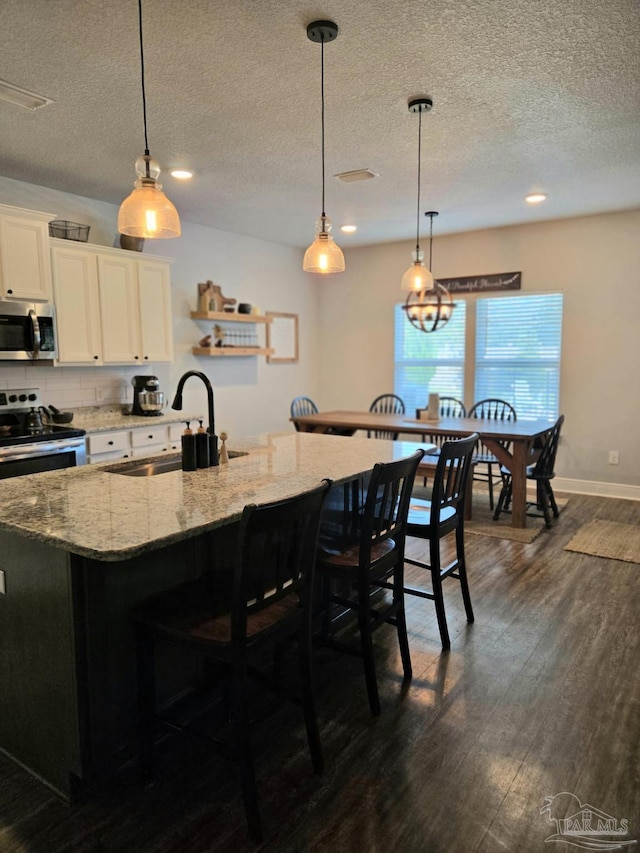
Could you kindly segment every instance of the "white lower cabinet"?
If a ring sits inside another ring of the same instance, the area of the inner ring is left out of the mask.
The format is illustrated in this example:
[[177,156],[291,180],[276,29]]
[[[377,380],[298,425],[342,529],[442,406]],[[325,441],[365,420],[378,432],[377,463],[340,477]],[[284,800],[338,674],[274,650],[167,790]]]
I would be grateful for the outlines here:
[[165,424],[157,427],[152,426],[132,429],[95,433],[87,435],[87,455],[89,464],[99,462],[148,456],[164,452],[169,453],[181,451],[181,442],[180,437],[184,428],[181,424]]
[[173,360],[173,349],[169,259],[132,257],[132,252],[95,246],[69,245],[69,241],[51,239],[51,251],[58,336],[59,364],[140,364]]

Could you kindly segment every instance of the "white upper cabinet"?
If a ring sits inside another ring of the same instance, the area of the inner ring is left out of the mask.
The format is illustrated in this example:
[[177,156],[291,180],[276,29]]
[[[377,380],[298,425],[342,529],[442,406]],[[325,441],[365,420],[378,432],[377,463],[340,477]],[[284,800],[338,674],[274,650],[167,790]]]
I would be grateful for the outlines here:
[[100,310],[96,256],[91,253],[60,245],[53,247],[51,252],[54,284],[58,341],[59,361],[65,363],[85,363],[102,364],[102,344],[100,322]]
[[138,299],[141,335],[142,361],[172,361],[173,355],[172,312],[169,268],[166,263],[146,259],[138,262]]
[[52,278],[49,251],[48,223],[55,215],[0,205],[0,291],[2,299],[45,302],[52,302]]
[[171,360],[173,355],[169,260],[156,258],[149,259],[128,251],[85,245],[66,246],[67,241],[51,239],[51,248],[58,333],[59,363],[92,364],[138,364]]
[[141,361],[141,343],[140,324],[137,294],[137,280],[136,261],[126,257],[115,257],[98,254],[98,273],[100,304],[100,317],[103,347],[103,363],[129,363]]

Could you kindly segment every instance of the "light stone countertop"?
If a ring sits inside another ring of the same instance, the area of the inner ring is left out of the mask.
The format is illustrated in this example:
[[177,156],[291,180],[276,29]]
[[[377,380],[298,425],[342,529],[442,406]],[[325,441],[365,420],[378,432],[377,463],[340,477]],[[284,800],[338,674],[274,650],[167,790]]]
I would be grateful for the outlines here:
[[148,428],[153,425],[159,426],[184,422],[188,420],[192,422],[192,428],[197,427],[197,420],[203,419],[206,427],[207,415],[165,409],[160,416],[135,416],[123,414],[123,411],[129,408],[128,404],[81,407],[72,410],[74,415],[71,427],[85,430],[89,434],[116,430],[134,429],[138,427]]
[[271,433],[260,436],[235,439],[230,449],[249,452],[247,456],[230,460],[228,465],[191,472],[175,471],[153,476],[137,477],[108,472],[106,468],[131,466],[132,462],[104,463],[18,477],[2,481],[0,504],[0,531],[8,531],[87,557],[103,561],[119,561],[183,540],[239,519],[245,505],[283,499],[317,485],[325,477],[338,483],[348,481],[372,469],[375,463],[403,457],[418,449],[431,449],[430,445],[352,437],[299,433]]

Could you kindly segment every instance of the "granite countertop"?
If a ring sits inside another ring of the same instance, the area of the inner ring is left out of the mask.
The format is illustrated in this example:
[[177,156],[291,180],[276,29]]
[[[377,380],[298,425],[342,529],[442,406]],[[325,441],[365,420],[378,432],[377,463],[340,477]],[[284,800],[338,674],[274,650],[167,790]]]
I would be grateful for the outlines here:
[[238,519],[247,503],[260,503],[282,499],[317,485],[324,477],[342,483],[370,470],[376,463],[406,456],[423,445],[363,438],[299,433],[272,433],[233,440],[231,450],[248,452],[246,456],[233,459],[227,465],[191,472],[175,471],[153,476],[137,477],[108,472],[108,468],[125,468],[133,463],[104,463],[12,478],[3,481],[0,502],[0,530],[18,534],[79,555],[104,561],[119,561],[192,537]]
[[152,425],[165,425],[207,418],[200,413],[196,414],[170,409],[163,411],[161,415],[147,416],[133,416],[122,413],[128,409],[127,405],[92,406],[73,409],[74,416],[72,423],[73,428],[83,429],[88,433],[96,433],[122,429],[132,429],[138,427],[148,427]]

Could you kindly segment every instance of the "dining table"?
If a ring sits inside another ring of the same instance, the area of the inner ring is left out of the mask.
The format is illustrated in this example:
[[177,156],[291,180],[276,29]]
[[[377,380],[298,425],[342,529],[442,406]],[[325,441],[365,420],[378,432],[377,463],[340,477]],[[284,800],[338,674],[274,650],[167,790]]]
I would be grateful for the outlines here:
[[402,414],[389,414],[355,411],[338,410],[298,416],[290,418],[298,431],[303,432],[339,434],[345,436],[352,435],[360,429],[368,432],[385,431],[396,433],[400,436],[419,436],[426,439],[432,436],[445,436],[455,439],[477,432],[486,447],[512,475],[512,489],[511,526],[524,529],[527,524],[527,511],[526,478],[527,468],[535,459],[536,449],[545,434],[553,427],[553,423],[545,420],[504,421],[500,420],[451,417],[431,420],[412,418]]

